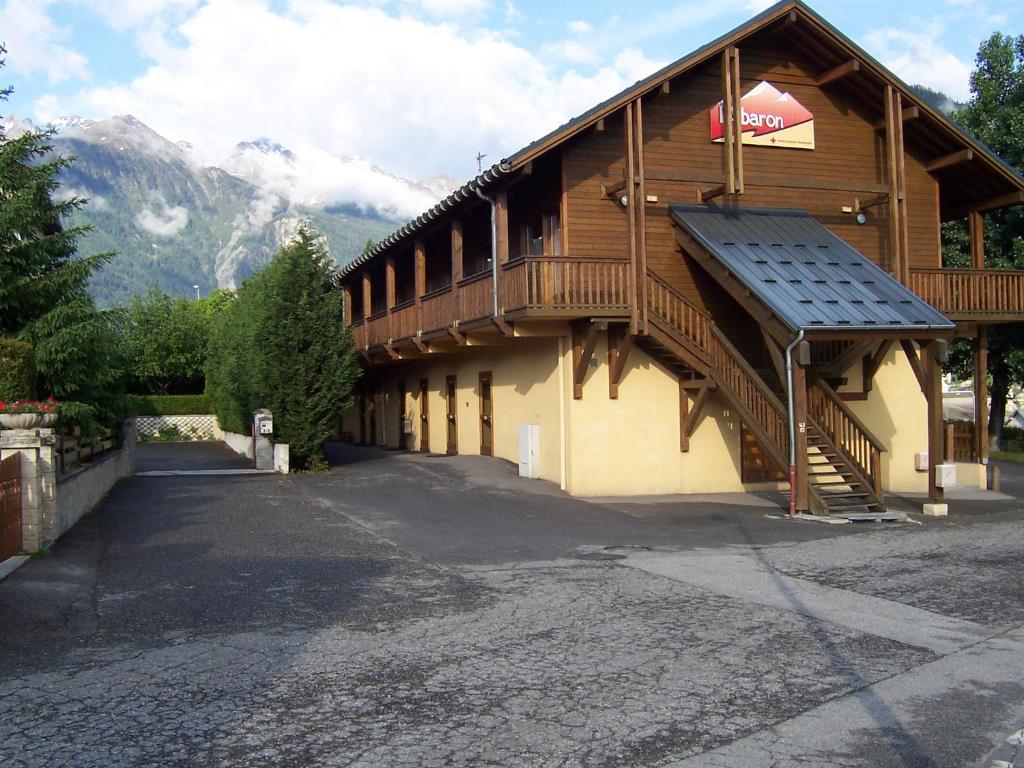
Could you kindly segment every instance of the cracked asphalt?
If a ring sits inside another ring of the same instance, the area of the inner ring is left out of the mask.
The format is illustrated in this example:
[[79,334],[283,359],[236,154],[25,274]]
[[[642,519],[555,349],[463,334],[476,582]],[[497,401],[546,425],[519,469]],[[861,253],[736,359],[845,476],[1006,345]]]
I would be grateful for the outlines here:
[[[950,766],[995,765],[1020,751],[1024,721],[1024,503],[953,503],[951,518],[921,524],[832,526],[773,519],[770,499],[717,497],[697,503],[570,499],[545,483],[520,480],[508,464],[478,457],[435,457],[336,447],[335,469],[322,475],[136,477],[124,482],[56,546],[0,583],[0,765],[9,766]],[[142,445],[139,469],[231,467],[232,456],[214,445]]]

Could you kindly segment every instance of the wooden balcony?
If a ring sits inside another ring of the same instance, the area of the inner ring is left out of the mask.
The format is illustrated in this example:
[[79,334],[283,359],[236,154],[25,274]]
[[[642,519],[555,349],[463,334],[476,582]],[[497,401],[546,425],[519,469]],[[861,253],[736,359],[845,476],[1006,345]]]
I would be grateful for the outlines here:
[[1024,271],[1015,270],[939,269],[911,269],[909,286],[918,296],[955,321],[1004,322],[1024,321]]
[[[629,261],[625,259],[532,256],[518,259],[502,266],[498,300],[500,317],[508,321],[520,321],[528,318],[553,319],[584,317],[628,316],[630,311]],[[354,348],[365,350],[390,344],[399,345],[415,337],[435,337],[449,329],[488,320],[494,315],[493,272],[487,270],[458,281],[457,285],[445,287],[422,295],[419,302],[409,301],[351,324]]]

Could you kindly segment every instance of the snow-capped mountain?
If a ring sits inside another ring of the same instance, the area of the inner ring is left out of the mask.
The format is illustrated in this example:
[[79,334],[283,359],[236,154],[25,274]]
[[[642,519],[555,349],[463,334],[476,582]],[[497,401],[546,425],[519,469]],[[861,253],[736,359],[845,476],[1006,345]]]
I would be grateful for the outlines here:
[[[333,257],[342,264],[360,254],[368,239],[379,239],[453,190],[458,183],[441,175],[421,183],[395,176],[361,159],[331,155],[310,147],[290,149],[263,137],[239,143],[229,157],[214,166],[202,166],[189,142],[168,140],[129,114],[98,121],[74,116],[53,121],[55,151],[77,158],[72,167],[63,173],[57,196],[89,199],[74,221],[91,225],[92,231],[81,240],[81,252],[116,251],[116,255],[94,279],[93,292],[103,304],[120,304],[152,287],[176,293],[191,293],[197,283],[204,293],[216,287],[233,287],[265,262],[293,235],[301,220],[310,221],[326,238]],[[0,129],[7,138],[37,128],[29,121],[9,116],[0,121]]]

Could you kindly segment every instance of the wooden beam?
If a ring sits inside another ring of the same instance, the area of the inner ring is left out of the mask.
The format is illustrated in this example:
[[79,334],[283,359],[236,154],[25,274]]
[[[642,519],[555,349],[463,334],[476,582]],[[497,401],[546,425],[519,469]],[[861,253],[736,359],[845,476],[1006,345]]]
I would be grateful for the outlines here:
[[925,170],[929,172],[935,172],[942,169],[970,161],[974,159],[974,150],[967,148],[933,159],[925,165]]
[[394,349],[390,342],[386,344],[385,343],[384,348],[389,357],[393,360],[398,360],[402,358],[400,352]]
[[689,394],[685,388],[680,385],[680,452],[689,452],[689,439],[693,431],[712,390],[711,386],[698,388],[692,409],[688,405]]
[[987,329],[984,325],[978,329],[978,334],[974,341],[973,348],[975,411],[975,421],[976,453],[979,462],[984,464],[988,462],[989,454],[988,423],[989,414],[988,405],[988,352]]
[[596,122],[595,127],[595,132],[605,132],[605,119],[601,118]]
[[414,240],[414,281],[415,303],[416,329],[423,329],[422,304],[422,295],[426,293],[426,274],[425,251],[425,242],[421,239]]
[[900,343],[915,376],[923,393],[927,394],[927,382],[925,369],[911,340],[902,339]]
[[879,205],[887,204],[890,199],[890,193],[886,192],[862,201],[860,198],[854,198],[854,212],[857,213]]
[[860,61],[856,59],[852,59],[828,70],[817,78],[815,85],[819,87],[826,86],[834,82],[860,71],[861,65]]
[[614,182],[601,182],[601,196],[613,199],[618,203],[618,195],[627,185],[627,178],[622,179]]
[[733,45],[731,52],[732,78],[734,117],[734,133],[735,137],[734,150],[735,158],[734,165],[736,177],[736,194],[743,194],[745,190],[742,130],[741,81],[739,49]]
[[628,102],[623,112],[624,120],[626,171],[626,177],[630,182],[625,185],[627,200],[626,222],[628,249],[630,264],[629,278],[630,296],[630,332],[635,335],[639,330],[639,284],[641,277],[646,280],[646,276],[640,276],[638,270],[637,238],[636,225],[636,201],[635,186],[631,181],[635,177],[635,159],[633,149],[634,140],[633,103]]
[[[901,121],[906,122],[920,117],[920,111],[918,107],[914,106],[910,106],[901,110]],[[882,130],[886,128],[887,122],[887,116],[875,121],[873,125],[875,130]]]
[[420,353],[425,354],[429,353],[430,351],[428,344],[424,342],[417,336],[412,336],[411,339],[413,344]]
[[944,495],[943,489],[936,484],[935,467],[939,464],[944,452],[944,440],[942,390],[942,366],[938,359],[939,341],[930,341],[921,348],[924,359],[925,394],[927,401],[928,447],[929,460],[928,465],[928,492],[930,502],[941,502]]
[[634,136],[636,147],[636,157],[635,180],[636,186],[634,198],[637,202],[635,215],[638,230],[637,241],[637,304],[638,332],[647,333],[648,324],[647,293],[647,230],[644,143],[643,102],[638,98],[635,108],[636,129]]
[[957,219],[962,218],[973,212],[987,212],[1007,207],[1018,204],[1024,203],[1024,190],[1017,190],[1010,193],[986,199],[982,201],[962,206],[952,211],[948,219]]
[[451,223],[451,286],[453,307],[459,307],[459,289],[458,285],[464,276],[463,255],[463,220],[454,218]]
[[769,355],[779,381],[784,383],[786,381],[785,364],[783,351],[772,336],[763,328],[761,330],[763,339],[769,353]]
[[372,293],[370,276],[368,270],[362,274],[363,308],[363,319],[370,317],[373,313],[372,304]]
[[873,379],[888,353],[893,343],[892,339],[888,339],[880,342],[880,343],[874,354],[866,356],[863,361],[862,378],[862,389],[865,394],[871,391],[873,387]]
[[[736,193],[735,182],[735,156],[733,145],[736,138],[733,133],[735,122],[733,118],[733,101],[732,72],[730,48],[726,47],[722,54],[721,65],[721,77],[723,97],[722,102],[722,119],[724,134],[723,148],[725,153],[726,176],[725,193],[732,194]],[[703,202],[698,192],[698,202]]]
[[698,189],[696,192],[697,203],[702,204],[727,193],[727,188],[726,184],[720,184],[705,190]]
[[497,327],[500,333],[504,337],[511,337],[514,335],[512,326],[505,320],[499,317],[492,317],[493,324]]
[[583,395],[583,383],[596,347],[598,332],[598,323],[590,322],[583,333],[574,328],[573,335],[573,393],[574,399],[581,399]]
[[985,269],[984,223],[984,216],[979,212],[973,211],[968,215],[969,233],[969,246],[972,269]]
[[449,333],[459,346],[468,346],[468,341],[466,335],[459,331],[457,326],[453,325],[447,329]]
[[670,94],[671,88],[670,83],[670,79],[663,82],[657,92],[664,95]]
[[342,285],[343,309],[343,324],[347,327],[351,325],[352,321],[352,290],[349,284],[346,283]]
[[609,399],[618,399],[618,388],[636,337],[628,332],[622,334],[609,332],[608,337],[609,371]]
[[[509,259],[508,205],[507,190],[498,190],[494,195],[496,219],[497,239],[497,257],[499,266],[504,265]],[[502,270],[498,269],[499,276]]]

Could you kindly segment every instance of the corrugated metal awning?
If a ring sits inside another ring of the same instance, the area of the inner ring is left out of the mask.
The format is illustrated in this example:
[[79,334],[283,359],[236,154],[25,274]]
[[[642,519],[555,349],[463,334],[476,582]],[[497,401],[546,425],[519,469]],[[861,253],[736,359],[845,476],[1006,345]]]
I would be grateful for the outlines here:
[[705,206],[671,205],[672,219],[753,293],[773,313],[792,330],[954,330],[955,324],[801,209],[724,209]]

